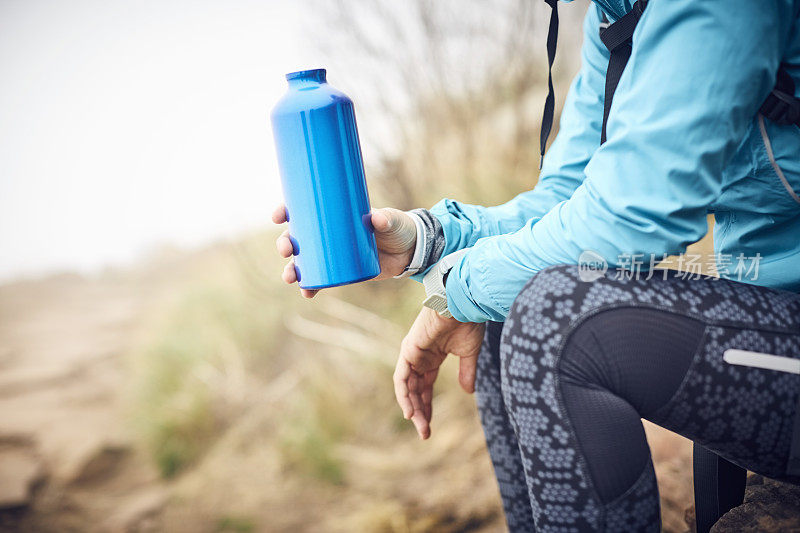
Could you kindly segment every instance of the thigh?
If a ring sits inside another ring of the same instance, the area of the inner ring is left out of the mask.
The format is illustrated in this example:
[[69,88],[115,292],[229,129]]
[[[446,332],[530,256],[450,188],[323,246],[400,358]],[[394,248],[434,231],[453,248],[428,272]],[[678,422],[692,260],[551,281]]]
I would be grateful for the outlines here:
[[705,325],[696,320],[658,309],[618,307],[604,310],[577,324],[571,332],[561,352],[555,375],[558,393],[585,459],[590,474],[601,501],[610,502],[627,492],[650,462],[650,453],[641,420],[666,405],[684,380],[698,347],[704,336]]
[[681,385],[666,405],[648,417],[652,421],[703,445],[723,457],[749,470],[774,478],[797,482],[798,478],[787,475],[800,394],[800,375],[750,366],[728,364],[723,358],[727,350],[736,349],[800,359],[800,335],[760,328],[756,325],[740,326],[711,324],[706,327],[704,338]]
[[[551,367],[557,400],[564,404],[563,387],[572,384],[581,387],[587,397],[602,389],[632,407],[636,413],[704,445],[732,461],[772,477],[780,477],[785,472],[800,389],[800,375],[730,364],[722,359],[729,348],[800,358],[800,295],[724,280],[691,280],[672,272],[646,279],[606,276],[591,282],[582,282],[575,266],[559,266],[542,271],[533,278],[515,301],[504,332],[504,342],[510,345],[521,340],[539,345],[538,360],[524,364]],[[588,407],[566,406],[585,427],[598,429],[597,416],[585,416],[603,404],[586,400]],[[513,359],[503,362],[513,380],[521,362]],[[610,435],[608,450],[613,446],[614,435]],[[598,448],[596,439],[591,448]],[[551,390],[544,380],[545,390]]]
[[[559,363],[558,386],[565,407],[587,459],[589,469],[599,493],[606,502],[624,492],[638,476],[649,457],[639,417],[647,419],[701,444],[743,467],[774,478],[786,478],[800,389],[800,375],[726,363],[723,358],[726,350],[737,349],[800,358],[800,334],[733,326],[717,326],[707,321],[657,309],[621,307],[608,309],[589,318],[576,327],[565,344]],[[617,463],[612,458],[621,454],[627,459]]]

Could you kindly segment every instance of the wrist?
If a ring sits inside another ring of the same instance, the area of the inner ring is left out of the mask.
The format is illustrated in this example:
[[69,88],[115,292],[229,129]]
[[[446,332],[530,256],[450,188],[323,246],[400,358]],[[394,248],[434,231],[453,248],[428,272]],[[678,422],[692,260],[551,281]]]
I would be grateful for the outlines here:
[[453,318],[448,308],[445,282],[452,268],[456,265],[463,255],[467,253],[469,249],[465,248],[444,257],[432,267],[430,271],[423,277],[423,283],[426,293],[426,298],[423,302],[423,306],[428,307],[444,317],[449,318]]
[[421,313],[424,313],[430,324],[437,328],[437,330],[448,328],[460,324],[460,322],[451,316],[447,316],[443,315],[431,308],[423,305],[421,309]]

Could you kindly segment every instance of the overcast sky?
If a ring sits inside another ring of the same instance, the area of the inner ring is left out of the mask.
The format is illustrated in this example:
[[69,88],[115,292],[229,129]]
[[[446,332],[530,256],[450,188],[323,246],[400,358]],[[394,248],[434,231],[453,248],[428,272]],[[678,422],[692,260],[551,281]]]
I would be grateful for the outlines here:
[[295,1],[143,1],[107,0],[85,1],[0,0],[0,280],[58,270],[92,270],[106,264],[126,263],[161,242],[192,246],[251,228],[268,226],[269,213],[281,195],[267,113],[285,89],[283,73],[324,64],[305,43]]

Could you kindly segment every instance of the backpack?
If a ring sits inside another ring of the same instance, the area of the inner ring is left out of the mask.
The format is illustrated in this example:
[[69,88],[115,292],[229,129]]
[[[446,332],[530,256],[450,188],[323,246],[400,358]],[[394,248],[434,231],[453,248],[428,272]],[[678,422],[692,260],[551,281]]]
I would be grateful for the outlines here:
[[[627,14],[613,23],[609,23],[605,13],[599,29],[601,40],[611,54],[606,74],[604,108],[601,136],[601,145],[606,141],[606,126],[615,91],[632,52],[632,36],[647,5],[648,0],[638,0]],[[778,124],[800,126],[800,99],[794,96],[796,87],[785,65],[780,65],[775,86],[760,108],[759,113],[767,119]],[[552,76],[552,68],[555,57],[559,22],[557,8],[558,0],[545,0],[552,9],[547,39],[547,49],[549,73],[548,78],[548,93],[545,103],[540,136],[540,170],[542,163],[548,138],[552,128],[555,99]]]

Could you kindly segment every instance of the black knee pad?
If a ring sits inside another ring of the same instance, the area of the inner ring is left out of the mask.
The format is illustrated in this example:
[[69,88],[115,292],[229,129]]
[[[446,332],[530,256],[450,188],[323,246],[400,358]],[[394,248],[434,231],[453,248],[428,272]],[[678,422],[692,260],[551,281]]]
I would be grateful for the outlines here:
[[629,402],[642,417],[646,417],[667,403],[682,382],[705,331],[705,325],[698,320],[656,309],[628,306],[621,304],[581,318],[565,333],[567,337],[556,370],[560,380],[585,387],[602,388]]
[[[549,371],[570,382],[584,386],[601,387],[626,398],[645,416],[667,401],[685,373],[705,327],[700,321],[658,308],[658,302],[642,302],[637,296],[648,287],[665,286],[668,282],[615,279],[611,273],[592,281],[581,281],[576,265],[559,265],[545,269],[533,276],[516,298],[503,329],[501,355],[501,364],[507,364],[515,349],[514,343],[526,343],[515,348],[530,351],[530,343],[549,344],[559,361],[547,365]],[[655,390],[646,384],[652,382],[653,373],[661,377]]]

